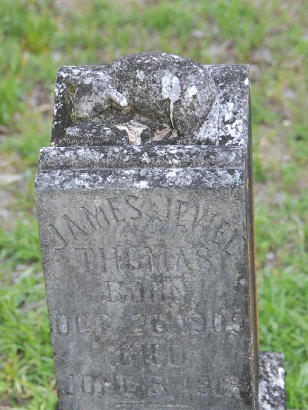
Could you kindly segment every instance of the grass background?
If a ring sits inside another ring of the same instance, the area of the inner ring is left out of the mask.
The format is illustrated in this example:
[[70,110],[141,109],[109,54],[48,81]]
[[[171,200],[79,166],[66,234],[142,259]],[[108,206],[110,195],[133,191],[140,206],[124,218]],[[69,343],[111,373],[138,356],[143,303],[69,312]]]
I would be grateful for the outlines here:
[[33,205],[33,180],[40,147],[48,145],[51,127],[53,90],[56,71],[59,65],[105,63],[128,53],[149,50],[157,50],[188,56],[201,63],[249,63],[251,67],[255,194],[255,208],[261,349],[284,352],[286,360],[288,409],[308,409],[308,258],[307,254],[308,184],[308,4],[306,0],[255,1],[235,0],[175,0],[165,1],[135,0],[91,1],[88,5],[82,0],[1,0],[0,5],[0,219],[0,257],[1,265],[0,282],[0,406],[21,409],[54,409],[56,401],[53,366],[36,221]]

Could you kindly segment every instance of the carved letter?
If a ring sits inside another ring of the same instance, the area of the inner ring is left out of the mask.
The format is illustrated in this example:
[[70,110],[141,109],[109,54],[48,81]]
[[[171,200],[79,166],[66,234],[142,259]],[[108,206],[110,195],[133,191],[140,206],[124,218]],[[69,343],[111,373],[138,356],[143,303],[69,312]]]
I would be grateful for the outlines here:
[[83,236],[88,235],[88,232],[87,232],[82,228],[67,215],[64,215],[63,218],[74,239],[76,240],[78,235],[82,234]]
[[116,204],[115,204],[117,200],[116,199],[108,198],[107,200],[109,204],[113,215],[116,222],[119,223],[125,221],[125,219],[121,212],[120,208],[116,207]]
[[136,215],[131,217],[133,219],[140,219],[142,217],[142,213],[140,209],[130,203],[130,200],[138,201],[136,200],[140,199],[136,196],[134,195],[128,195],[125,199],[126,204],[132,209],[133,209]]
[[68,334],[69,330],[68,323],[66,315],[62,314],[58,314],[56,320],[58,333],[61,334]]
[[[85,215],[86,219],[93,229],[96,230],[98,225],[101,229],[102,227],[99,217],[99,211],[101,211],[101,207],[97,208],[96,206],[95,211],[95,213],[90,212],[85,206],[80,207],[83,211]],[[106,217],[104,213],[103,214],[106,222]]]
[[66,247],[67,247],[67,243],[63,236],[61,234],[55,226],[54,224],[49,224],[48,227],[50,231],[55,237],[59,244],[57,247],[55,245],[55,249],[58,250],[62,249]]

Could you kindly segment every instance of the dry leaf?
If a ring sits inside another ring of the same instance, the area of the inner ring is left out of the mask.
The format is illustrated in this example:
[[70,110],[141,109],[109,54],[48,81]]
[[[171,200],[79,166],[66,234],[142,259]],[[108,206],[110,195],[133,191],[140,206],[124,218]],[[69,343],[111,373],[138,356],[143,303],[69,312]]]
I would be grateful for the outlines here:
[[144,125],[133,120],[130,120],[129,122],[122,124],[116,125],[114,126],[121,130],[125,130],[127,132],[129,144],[134,145],[140,145],[142,144],[141,137],[142,131],[148,127]]

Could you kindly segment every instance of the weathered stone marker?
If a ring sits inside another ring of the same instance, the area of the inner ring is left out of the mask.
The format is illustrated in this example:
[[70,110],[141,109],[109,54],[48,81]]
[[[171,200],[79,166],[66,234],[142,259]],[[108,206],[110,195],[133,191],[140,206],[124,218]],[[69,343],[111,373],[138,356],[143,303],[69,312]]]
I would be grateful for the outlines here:
[[[143,53],[116,60],[111,66],[63,67],[58,72],[52,146],[41,150],[39,170],[36,181],[36,198],[59,401],[58,410],[169,409],[284,409],[283,364],[277,369],[275,356],[264,357],[263,368],[272,360],[272,370],[262,372],[262,402],[258,408],[258,359],[253,233],[248,67],[240,65],[203,67],[186,58],[156,53]],[[275,397],[271,395],[273,371],[279,379]]]

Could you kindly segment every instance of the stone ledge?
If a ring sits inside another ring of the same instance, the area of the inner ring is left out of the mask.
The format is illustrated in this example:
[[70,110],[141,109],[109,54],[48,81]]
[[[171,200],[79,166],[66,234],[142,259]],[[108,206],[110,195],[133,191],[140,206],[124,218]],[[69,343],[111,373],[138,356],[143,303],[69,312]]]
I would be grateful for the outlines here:
[[143,168],[162,167],[168,168],[205,167],[241,167],[244,163],[244,152],[241,148],[202,146],[160,145],[133,146],[128,145],[124,146],[70,147],[52,147],[42,148],[40,152],[40,170],[74,169],[121,168],[135,168],[139,167]]
[[35,187],[37,191],[57,189],[99,189],[106,188],[119,189],[136,188],[140,189],[155,188],[179,188],[183,187],[196,188],[215,188],[243,187],[245,178],[243,169],[199,168],[172,168],[118,169],[107,169],[77,170],[43,170],[38,173],[35,182]]

